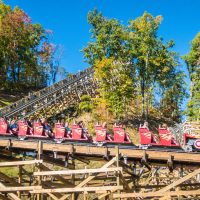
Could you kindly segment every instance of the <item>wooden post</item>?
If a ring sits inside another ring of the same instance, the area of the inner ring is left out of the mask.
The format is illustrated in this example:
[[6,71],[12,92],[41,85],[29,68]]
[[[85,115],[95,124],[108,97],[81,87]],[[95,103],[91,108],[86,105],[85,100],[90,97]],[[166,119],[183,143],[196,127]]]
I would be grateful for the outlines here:
[[[38,150],[37,159],[41,160],[39,159],[41,159],[41,155],[43,150],[42,149],[42,141],[39,140],[38,145]],[[38,177],[38,186],[42,185],[41,184],[41,178],[43,177],[39,176]],[[37,200],[40,200],[42,195],[41,194],[37,194]],[[40,170],[40,168],[38,168],[38,173]]]
[[[18,183],[21,184],[22,182],[22,166],[18,166],[19,168],[18,179]],[[21,193],[22,192],[18,191],[18,197],[21,198]]]
[[[75,169],[75,161],[73,157],[71,157],[71,160],[74,171]],[[75,174],[72,174],[72,182],[75,186]],[[75,200],[75,193],[72,193],[71,200]]]
[[[114,147],[116,148],[116,166],[119,167],[119,146]],[[117,186],[120,186],[120,175],[118,171],[117,173],[117,181],[116,179],[117,183]],[[118,190],[117,193],[120,194],[120,190]],[[120,200],[120,198],[117,199]]]

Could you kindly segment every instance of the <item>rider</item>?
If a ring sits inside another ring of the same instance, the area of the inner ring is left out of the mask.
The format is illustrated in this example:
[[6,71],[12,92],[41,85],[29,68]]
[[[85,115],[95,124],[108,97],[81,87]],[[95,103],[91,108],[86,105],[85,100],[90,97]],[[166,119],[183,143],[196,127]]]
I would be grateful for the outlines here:
[[15,119],[11,120],[11,121],[9,125],[9,133],[12,134],[17,134],[18,127]]
[[[111,134],[107,133],[107,130],[106,133],[106,140],[113,141],[113,138]],[[105,121],[102,125],[102,128],[107,129],[107,123]]]
[[64,125],[66,134],[67,137],[71,137],[71,128],[70,130],[69,125],[67,121],[66,121]]
[[83,137],[86,139],[90,138],[89,137],[88,131],[84,126],[83,121],[79,121],[81,122],[78,122],[78,125],[81,129],[82,127],[83,133]]
[[53,132],[50,125],[45,118],[42,118],[41,121],[41,125],[43,126],[45,135],[51,137],[49,138],[53,138],[54,134],[53,136]]

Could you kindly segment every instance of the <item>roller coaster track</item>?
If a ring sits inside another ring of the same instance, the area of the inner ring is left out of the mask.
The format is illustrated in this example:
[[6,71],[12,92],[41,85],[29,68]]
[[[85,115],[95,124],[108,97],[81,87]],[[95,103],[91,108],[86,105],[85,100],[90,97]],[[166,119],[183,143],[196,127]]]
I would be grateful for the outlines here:
[[94,95],[95,93],[95,83],[93,79],[93,71],[92,67],[90,67],[85,70],[78,73],[74,75],[70,76],[63,80],[49,87],[47,87],[41,90],[34,93],[30,94],[24,98],[10,105],[5,107],[0,110],[0,114],[5,117],[11,118],[14,116],[19,117],[23,115],[25,118],[25,116],[29,116],[34,113],[54,103],[58,100],[65,98],[67,98],[68,99],[67,104],[71,104],[75,103],[79,101],[82,94]]
[[20,140],[16,138],[11,137],[1,138],[0,143],[0,147],[3,148],[11,149],[14,151],[37,151],[40,142],[42,143],[42,147],[44,152],[56,152],[60,154],[64,154],[69,153],[76,155],[81,155],[85,157],[96,157],[94,158],[103,157],[114,157],[116,154],[116,147],[118,146],[120,155],[131,160],[146,162],[154,163],[158,163],[166,165],[170,160],[177,166],[182,165],[189,166],[199,166],[200,162],[200,157],[198,152],[192,152],[188,153],[180,149],[166,148],[156,148],[145,150],[141,149],[134,145],[129,146],[125,145],[121,145],[111,144],[103,146],[98,146],[93,143],[68,141],[69,142],[58,144],[51,140],[42,140],[40,141],[36,139]]

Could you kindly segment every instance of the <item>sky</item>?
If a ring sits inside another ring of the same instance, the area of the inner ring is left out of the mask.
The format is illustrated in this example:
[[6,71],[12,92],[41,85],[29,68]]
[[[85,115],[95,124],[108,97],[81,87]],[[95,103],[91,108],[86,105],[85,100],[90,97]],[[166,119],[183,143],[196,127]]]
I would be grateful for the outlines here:
[[[159,29],[159,36],[163,37],[165,42],[171,39],[175,40],[175,44],[174,50],[178,52],[181,56],[185,54],[189,51],[191,41],[200,30],[200,14],[199,10],[200,6],[200,0],[70,0],[12,0],[4,0],[5,3],[10,5],[13,7],[18,6],[24,10],[31,18],[33,22],[42,24],[45,29],[50,29],[54,32],[52,37],[53,43],[61,45],[64,47],[64,52],[62,57],[61,64],[68,72],[74,73],[80,70],[87,68],[88,64],[84,62],[83,54],[80,50],[90,41],[90,27],[87,21],[87,13],[95,8],[102,12],[104,16],[111,18],[115,18],[121,21],[122,23],[127,24],[130,19],[134,19],[142,15],[145,11],[150,12],[153,16],[162,15],[164,19]],[[185,69],[185,65],[182,62],[182,64]]]

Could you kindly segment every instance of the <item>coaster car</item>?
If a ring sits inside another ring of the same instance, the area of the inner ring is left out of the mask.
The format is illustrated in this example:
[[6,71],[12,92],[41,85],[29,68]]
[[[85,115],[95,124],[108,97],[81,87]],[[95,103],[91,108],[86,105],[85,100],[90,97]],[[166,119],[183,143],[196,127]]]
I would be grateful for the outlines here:
[[153,136],[153,133],[146,127],[142,127],[141,125],[139,129],[140,139],[140,146],[141,144],[142,148],[145,148],[145,146],[156,145],[158,144],[156,138],[154,134]]
[[125,143],[130,144],[132,143],[129,137],[128,133],[126,133],[124,128],[120,126],[114,126],[113,128],[114,138],[114,142],[117,143]]
[[66,130],[64,126],[62,125],[64,124],[56,123],[55,126],[55,131],[54,140],[58,143],[59,143],[65,140],[69,140],[84,141],[90,141],[91,139],[87,132],[83,128],[82,129],[79,125],[75,124],[72,125],[72,130],[70,132],[66,132]]
[[0,119],[0,135],[10,135],[8,128],[8,124],[7,124],[5,119],[1,118]]
[[105,142],[103,143],[107,142],[111,142],[114,140],[110,137],[109,136],[108,132],[107,134],[107,129],[105,128],[101,125],[96,125],[95,128],[96,138],[96,142]]
[[22,140],[23,140],[29,135],[30,131],[28,127],[28,125],[26,121],[22,120],[21,119],[18,123],[18,134],[17,134],[19,139]]
[[45,133],[45,131],[43,125],[39,122],[34,122],[33,125],[33,130],[31,135],[27,135],[28,137],[39,138],[39,139],[42,138],[40,139],[48,138],[48,137]]
[[159,128],[158,131],[160,139],[159,145],[162,146],[171,146],[178,147],[180,146],[176,141],[171,132],[166,128]]
[[124,128],[123,128],[120,126],[115,126],[113,127],[113,131],[114,137],[113,137],[108,133],[106,128],[101,125],[96,125],[95,128],[96,138],[96,142],[101,143],[116,143],[121,144],[125,143],[127,144],[131,144],[131,141],[128,135],[129,134],[125,132]]

